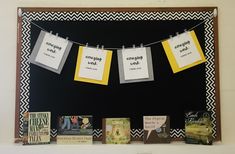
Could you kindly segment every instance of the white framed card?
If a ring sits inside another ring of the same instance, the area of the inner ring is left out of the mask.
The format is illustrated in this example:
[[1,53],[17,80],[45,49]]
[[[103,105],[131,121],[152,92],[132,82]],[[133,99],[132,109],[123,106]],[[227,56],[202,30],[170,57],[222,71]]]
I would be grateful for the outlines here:
[[169,39],[169,43],[170,47],[179,67],[181,68],[190,64],[194,63],[194,62],[202,60],[201,56],[200,56],[199,52],[194,52],[198,50],[197,49],[192,37],[191,37],[190,33],[186,32],[188,33],[183,33],[178,36],[176,36],[171,39]]
[[120,83],[142,82],[145,81],[153,81],[154,79],[153,69],[152,62],[152,58],[151,51],[150,47],[146,48],[144,47],[140,47],[142,48],[138,48],[122,49],[117,51],[118,59],[119,73]]
[[70,50],[72,46],[72,43],[69,41],[65,39],[52,34],[44,31],[41,31],[29,59],[29,62],[49,70],[54,72],[60,74],[61,71],[66,60]]
[[94,48],[84,47],[81,59],[79,74],[79,77],[91,79],[98,80],[102,80],[104,71],[105,64],[107,52],[104,50]]

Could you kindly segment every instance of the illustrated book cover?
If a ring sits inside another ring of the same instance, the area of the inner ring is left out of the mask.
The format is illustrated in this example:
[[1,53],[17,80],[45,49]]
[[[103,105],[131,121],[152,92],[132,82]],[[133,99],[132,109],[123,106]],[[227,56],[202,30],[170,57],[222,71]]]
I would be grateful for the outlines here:
[[171,138],[170,137],[170,117],[168,116],[144,116],[143,118],[144,134],[143,139],[145,144],[160,143],[170,143]]
[[191,112],[187,112],[185,115],[185,139],[186,143],[195,144],[200,144],[211,145],[213,141],[212,134],[212,129],[211,122],[210,113],[206,111],[196,111],[198,112],[193,111]]
[[58,127],[57,144],[92,144],[93,140],[92,133],[93,135],[93,131],[92,116],[90,115],[74,115],[70,116],[60,116],[58,119]]
[[40,144],[49,144],[50,142],[50,129],[51,125],[50,121],[51,117],[51,113],[49,112],[26,112],[24,113],[23,124],[23,145]]
[[102,122],[102,130],[103,134],[102,139],[102,143],[107,144],[129,144],[131,140],[130,131],[131,127],[130,126],[130,119],[128,118],[104,118]]

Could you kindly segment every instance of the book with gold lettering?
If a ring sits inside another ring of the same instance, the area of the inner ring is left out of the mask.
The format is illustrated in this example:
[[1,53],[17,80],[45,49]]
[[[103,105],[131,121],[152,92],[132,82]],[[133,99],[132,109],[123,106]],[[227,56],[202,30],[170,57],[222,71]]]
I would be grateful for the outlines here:
[[24,112],[23,125],[23,145],[40,144],[49,144],[50,142],[50,128],[51,126],[50,121],[51,113],[49,112],[26,112],[25,114]]
[[102,130],[103,134],[102,139],[102,143],[107,144],[126,144],[130,143],[131,139],[130,134],[130,119],[128,118],[104,118],[102,122]]
[[186,112],[185,117],[185,142],[191,144],[197,144],[212,145],[213,140],[212,133],[211,115],[210,112],[206,111],[189,111],[191,112]]

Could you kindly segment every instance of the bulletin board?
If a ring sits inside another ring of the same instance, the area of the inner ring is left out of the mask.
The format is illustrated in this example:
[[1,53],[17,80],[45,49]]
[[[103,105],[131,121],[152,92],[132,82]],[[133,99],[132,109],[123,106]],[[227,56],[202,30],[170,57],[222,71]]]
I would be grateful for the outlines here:
[[[57,133],[57,117],[61,115],[93,115],[93,123],[94,127],[93,136],[95,140],[100,140],[102,136],[102,118],[115,117],[129,117],[131,120],[131,134],[132,140],[142,140],[143,134],[143,115],[170,115],[170,132],[173,139],[180,140],[184,138],[184,112],[189,111],[207,110],[211,112],[211,116],[213,129],[213,136],[215,140],[221,140],[220,114],[218,46],[218,17],[215,13],[216,7],[201,7],[199,8],[18,8],[17,43],[17,62],[15,128],[15,140],[22,138],[23,114],[27,111],[50,111],[52,116],[51,137],[56,137]],[[108,85],[101,85],[82,82],[74,81],[74,76],[79,45],[79,43],[85,44],[87,43],[91,46],[103,45],[113,51]],[[183,71],[174,74],[171,68],[164,50],[160,41],[188,30],[194,30],[196,34],[207,61],[204,63]],[[42,29],[65,38],[74,42],[60,75],[29,63],[28,60],[39,34]],[[120,84],[118,71],[117,52],[116,48],[124,47],[141,46],[139,44],[148,45],[151,49],[153,67],[154,81]]]

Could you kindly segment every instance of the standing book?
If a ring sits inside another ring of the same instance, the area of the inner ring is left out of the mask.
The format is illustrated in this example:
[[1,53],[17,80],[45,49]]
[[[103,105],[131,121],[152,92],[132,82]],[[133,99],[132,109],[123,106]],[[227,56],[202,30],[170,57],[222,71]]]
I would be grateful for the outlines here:
[[58,127],[57,144],[92,144],[93,140],[93,135],[92,137],[93,132],[92,117],[91,115],[74,115],[70,116],[60,116],[58,119]]
[[102,139],[102,143],[107,144],[129,144],[131,140],[130,133],[130,128],[131,130],[130,123],[130,119],[128,118],[104,118],[102,122],[102,129],[103,133]]
[[160,143],[170,143],[171,138],[170,137],[170,117],[168,116],[144,116],[143,118],[144,134],[143,139],[145,144]]
[[200,144],[211,145],[213,140],[212,133],[212,127],[211,122],[210,113],[206,111],[190,111],[192,112],[187,112],[185,115],[185,139],[186,143],[193,144]]
[[50,131],[51,123],[50,125],[51,113],[49,112],[26,112],[25,114],[24,112],[23,125],[23,145],[43,144],[49,144],[50,142]]

